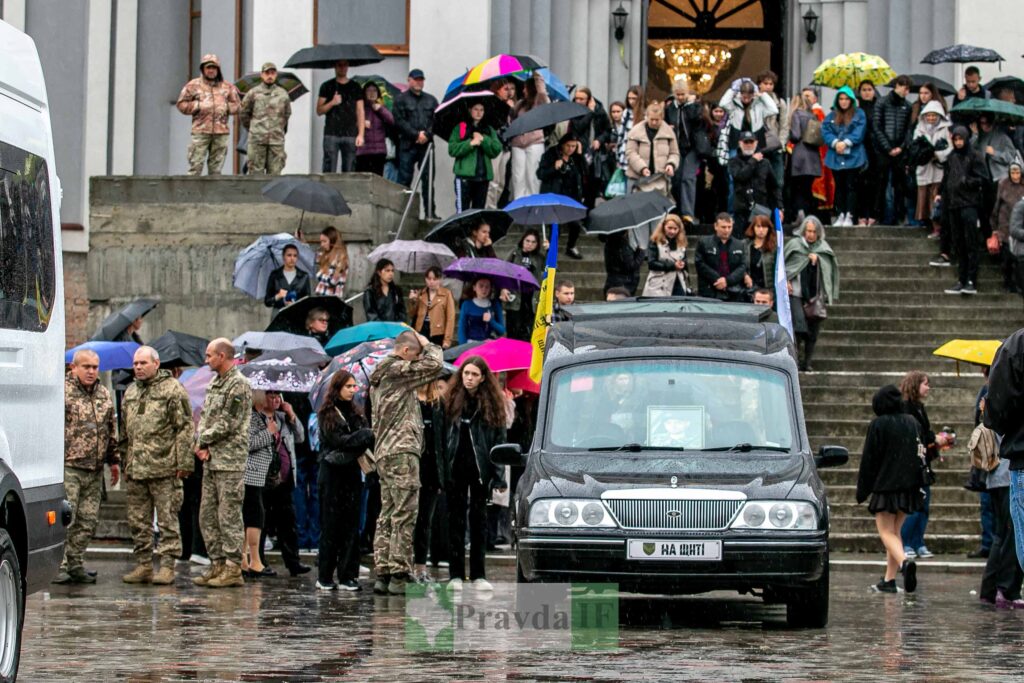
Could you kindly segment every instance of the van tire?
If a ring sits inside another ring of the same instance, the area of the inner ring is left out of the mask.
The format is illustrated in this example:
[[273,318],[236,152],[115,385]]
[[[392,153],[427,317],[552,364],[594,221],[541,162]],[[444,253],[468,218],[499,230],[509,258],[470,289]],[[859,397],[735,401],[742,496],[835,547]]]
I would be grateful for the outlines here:
[[0,610],[0,682],[16,681],[20,658],[22,631],[24,622],[25,604],[24,583],[21,569],[12,539],[6,529],[0,528]]
[[793,628],[823,628],[827,626],[829,613],[829,569],[828,558],[826,554],[823,572],[820,578],[808,587],[795,590],[787,596],[786,604],[787,620],[788,625]]

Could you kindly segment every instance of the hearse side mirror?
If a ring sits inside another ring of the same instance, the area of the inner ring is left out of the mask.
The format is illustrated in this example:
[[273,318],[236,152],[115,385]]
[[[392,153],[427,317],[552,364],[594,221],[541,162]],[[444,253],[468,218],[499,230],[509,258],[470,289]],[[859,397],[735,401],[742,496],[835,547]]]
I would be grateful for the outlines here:
[[839,446],[826,445],[821,447],[818,453],[814,458],[816,466],[820,469],[822,468],[839,467],[848,463],[849,457],[849,453],[847,448]]
[[490,459],[495,465],[521,467],[525,465],[525,461],[519,444],[511,443],[496,445],[490,450]]

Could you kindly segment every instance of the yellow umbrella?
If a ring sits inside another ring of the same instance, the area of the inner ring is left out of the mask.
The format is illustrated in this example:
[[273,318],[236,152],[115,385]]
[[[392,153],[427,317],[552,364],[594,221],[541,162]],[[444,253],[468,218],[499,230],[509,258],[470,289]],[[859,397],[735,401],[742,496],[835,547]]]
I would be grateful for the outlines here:
[[993,363],[994,357],[1002,342],[998,340],[971,340],[955,339],[946,343],[934,351],[932,355],[954,359],[958,362],[957,369],[959,373],[959,362],[961,361],[976,365],[989,366]]
[[876,85],[884,85],[896,77],[896,73],[885,60],[878,56],[857,52],[840,55],[825,61],[813,73],[813,84],[838,89],[844,86],[848,86],[856,91],[861,81],[868,80]]

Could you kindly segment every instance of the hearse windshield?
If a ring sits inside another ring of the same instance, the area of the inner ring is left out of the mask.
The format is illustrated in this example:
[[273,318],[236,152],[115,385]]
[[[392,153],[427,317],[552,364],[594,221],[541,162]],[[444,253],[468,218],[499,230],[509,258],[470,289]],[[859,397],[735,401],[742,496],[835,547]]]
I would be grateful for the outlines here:
[[552,401],[548,411],[546,448],[602,452],[679,451],[767,451],[790,452],[794,444],[793,402],[787,376],[781,371],[749,364],[685,359],[641,359],[580,365],[559,370],[552,376]]

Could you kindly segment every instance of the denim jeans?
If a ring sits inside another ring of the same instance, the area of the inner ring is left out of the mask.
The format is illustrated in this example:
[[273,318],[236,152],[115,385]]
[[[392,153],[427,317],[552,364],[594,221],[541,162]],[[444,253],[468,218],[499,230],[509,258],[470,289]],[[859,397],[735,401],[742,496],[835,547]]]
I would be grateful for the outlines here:
[[1010,512],[1013,523],[1015,545],[1019,563],[1024,557],[1024,470],[1010,470]]
[[916,550],[925,545],[924,541],[924,537],[929,518],[931,494],[930,487],[925,486],[923,490],[925,492],[923,508],[919,511],[906,517],[901,529],[901,535],[904,547]]
[[300,548],[317,548],[319,543],[320,529],[320,515],[317,489],[318,465],[315,457],[298,458],[296,469],[296,480],[293,499],[296,521],[298,544]]
[[[355,168],[356,154],[355,138],[327,135],[325,134],[323,140],[323,155],[322,172],[326,173],[341,172],[353,172]],[[340,164],[337,162],[340,156]]]
[[979,493],[980,503],[980,513],[982,530],[981,549],[989,550],[992,545],[993,535],[992,531],[995,523],[991,497],[988,491],[984,491]]

